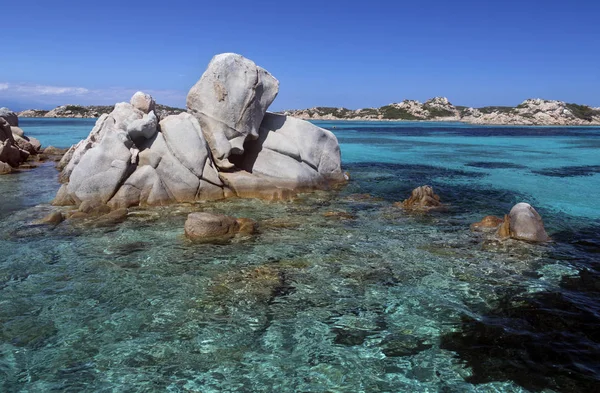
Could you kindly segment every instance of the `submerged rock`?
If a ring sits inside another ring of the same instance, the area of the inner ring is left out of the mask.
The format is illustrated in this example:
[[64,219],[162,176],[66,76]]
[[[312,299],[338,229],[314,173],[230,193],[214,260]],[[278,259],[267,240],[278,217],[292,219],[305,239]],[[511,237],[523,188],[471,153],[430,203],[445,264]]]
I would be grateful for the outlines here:
[[250,235],[258,233],[258,224],[254,220],[247,218],[236,218],[225,215],[201,212],[190,213],[187,218],[184,228],[186,237],[195,242],[221,242],[229,240],[238,234],[243,235]]
[[403,208],[407,210],[424,211],[442,207],[443,206],[438,195],[434,193],[433,187],[426,185],[417,188],[412,191],[410,197],[402,202],[398,202],[394,204],[394,206]]
[[33,223],[35,224],[46,225],[51,225],[55,226],[61,223],[65,218],[62,212],[58,211],[53,211],[43,218]]
[[336,219],[341,220],[351,220],[356,219],[356,216],[352,214],[345,211],[329,211],[325,213],[322,215],[326,218]]
[[257,222],[249,218],[239,218],[235,221],[237,221],[238,228],[238,232],[239,234],[248,235],[256,234],[258,231],[259,226]]
[[239,230],[239,225],[236,219],[233,217],[217,214],[199,212],[199,213],[190,213],[185,223],[185,234],[190,240],[197,241],[208,242],[222,240],[227,240],[233,237]]

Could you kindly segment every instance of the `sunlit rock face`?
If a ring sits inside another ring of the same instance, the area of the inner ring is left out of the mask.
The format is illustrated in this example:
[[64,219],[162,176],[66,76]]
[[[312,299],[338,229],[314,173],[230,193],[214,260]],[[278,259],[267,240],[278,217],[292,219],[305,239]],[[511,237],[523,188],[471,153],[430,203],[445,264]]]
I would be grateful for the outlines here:
[[203,76],[188,94],[188,112],[161,118],[156,114],[154,98],[142,92],[137,92],[130,101],[116,104],[113,112],[100,117],[87,139],[71,147],[60,162],[62,187],[53,203],[57,205],[80,205],[84,202],[109,206],[114,209],[140,205],[164,205],[169,203],[220,199],[232,196],[284,200],[291,198],[299,191],[328,188],[332,183],[343,182],[340,148],[336,137],[330,132],[302,120],[266,112],[278,92],[279,82],[265,70],[240,55],[228,53],[214,56]]

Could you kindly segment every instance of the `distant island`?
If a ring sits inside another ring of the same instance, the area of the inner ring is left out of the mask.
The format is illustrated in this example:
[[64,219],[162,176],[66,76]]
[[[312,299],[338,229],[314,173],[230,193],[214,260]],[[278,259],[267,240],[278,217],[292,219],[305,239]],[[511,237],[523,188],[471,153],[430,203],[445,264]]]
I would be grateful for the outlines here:
[[[87,106],[68,104],[70,105],[65,105],[59,106],[51,110],[29,109],[18,113],[18,117],[27,118],[39,118],[43,117],[48,118],[97,118],[104,114],[108,114],[112,112],[115,107],[114,105],[106,106]],[[184,109],[157,104],[155,108],[156,115],[160,118],[164,118],[170,115],[177,115],[187,111]]]
[[524,101],[516,107],[500,106],[491,106],[479,108],[452,105],[446,97],[435,97],[423,103],[415,100],[406,100],[377,108],[367,108],[354,110],[345,108],[319,107],[297,110],[285,110],[282,114],[309,120],[364,120],[429,121],[447,121],[477,124],[506,125],[600,125],[600,108],[596,108],[554,100],[530,99]]
[[[377,108],[353,109],[329,107],[316,107],[307,109],[285,110],[277,113],[307,120],[356,120],[369,121],[374,120],[462,122],[474,124],[503,125],[571,125],[575,126],[600,125],[600,108],[554,100],[536,99],[527,99],[516,107],[502,106],[490,106],[478,108],[452,105],[446,97],[435,97],[423,103],[415,100],[405,100],[399,103],[394,103]],[[18,117],[75,118],[96,118],[113,111],[114,106],[97,106],[63,105],[51,110],[30,109],[18,113]],[[156,112],[160,119],[170,115],[177,115],[186,111],[185,109],[156,104]]]

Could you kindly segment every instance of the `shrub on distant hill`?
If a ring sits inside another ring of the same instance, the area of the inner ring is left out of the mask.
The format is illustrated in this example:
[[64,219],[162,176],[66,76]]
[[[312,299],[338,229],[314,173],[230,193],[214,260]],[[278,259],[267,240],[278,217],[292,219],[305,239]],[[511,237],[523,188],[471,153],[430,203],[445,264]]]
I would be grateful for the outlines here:
[[379,113],[379,112],[377,109],[373,108],[362,108],[364,109],[359,109],[357,115],[363,117],[378,117]]
[[380,108],[380,111],[384,119],[403,120],[422,120],[421,118],[414,115],[408,112],[404,109],[396,107],[397,106],[388,105]]
[[572,103],[567,103],[566,106],[573,114],[577,118],[582,119],[588,121],[592,121],[594,116],[600,116],[600,111],[585,105],[580,105]]
[[481,113],[488,114],[496,112],[501,113],[509,114],[513,112],[515,109],[514,107],[502,106],[486,106],[488,107],[477,108]]
[[428,110],[430,114],[430,118],[444,117],[448,117],[456,115],[453,111],[436,107],[424,106],[424,108]]

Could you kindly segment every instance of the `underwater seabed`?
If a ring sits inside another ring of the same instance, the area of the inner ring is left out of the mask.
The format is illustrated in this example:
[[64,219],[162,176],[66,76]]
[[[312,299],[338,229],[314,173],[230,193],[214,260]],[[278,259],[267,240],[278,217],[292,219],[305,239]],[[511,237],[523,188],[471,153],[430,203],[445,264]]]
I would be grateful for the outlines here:
[[[290,204],[237,200],[131,210],[125,223],[104,227],[65,221],[54,229],[30,224],[48,213],[59,184],[52,163],[0,179],[0,392],[123,392],[595,392],[600,383],[600,258],[600,171],[598,159],[599,128],[480,127],[460,124],[321,122],[319,126],[335,127],[345,167],[353,180],[343,189],[304,195]],[[530,202],[542,216],[553,242],[541,245],[490,240],[469,231],[469,225],[490,214],[503,215],[520,201]],[[183,237],[187,213],[200,210],[252,218],[260,222],[260,234],[219,245],[192,244]],[[66,147],[87,135],[93,122],[79,119],[22,119],[22,128],[47,146]],[[448,209],[428,214],[409,214],[391,206],[422,184],[431,184]]]
[[[570,297],[574,289],[563,289],[565,277],[575,277],[588,261],[580,256],[579,243],[561,240],[545,245],[491,241],[469,232],[469,224],[482,217],[480,207],[470,210],[451,196],[460,194],[460,186],[435,189],[450,203],[447,211],[413,215],[392,207],[390,201],[366,196],[373,173],[353,168],[353,181],[341,191],[309,193],[288,204],[239,199],[147,209],[133,209],[121,225],[97,228],[65,222],[53,229],[29,224],[49,212],[48,204],[20,210],[0,222],[0,247],[4,261],[0,266],[0,390],[10,392],[61,391],[278,392],[480,392],[589,391],[599,374],[578,364],[572,355],[557,354],[548,336],[575,350],[591,332],[579,328],[591,320],[563,327],[531,319],[533,303],[547,294]],[[192,244],[183,237],[183,225],[188,213],[199,210],[253,218],[260,223],[260,234],[221,245]],[[573,223],[555,216],[546,222],[551,236]],[[474,189],[475,200],[482,200],[487,191]],[[570,299],[572,311],[586,299]],[[598,354],[598,335],[589,350]],[[541,311],[549,303],[536,303]]]

